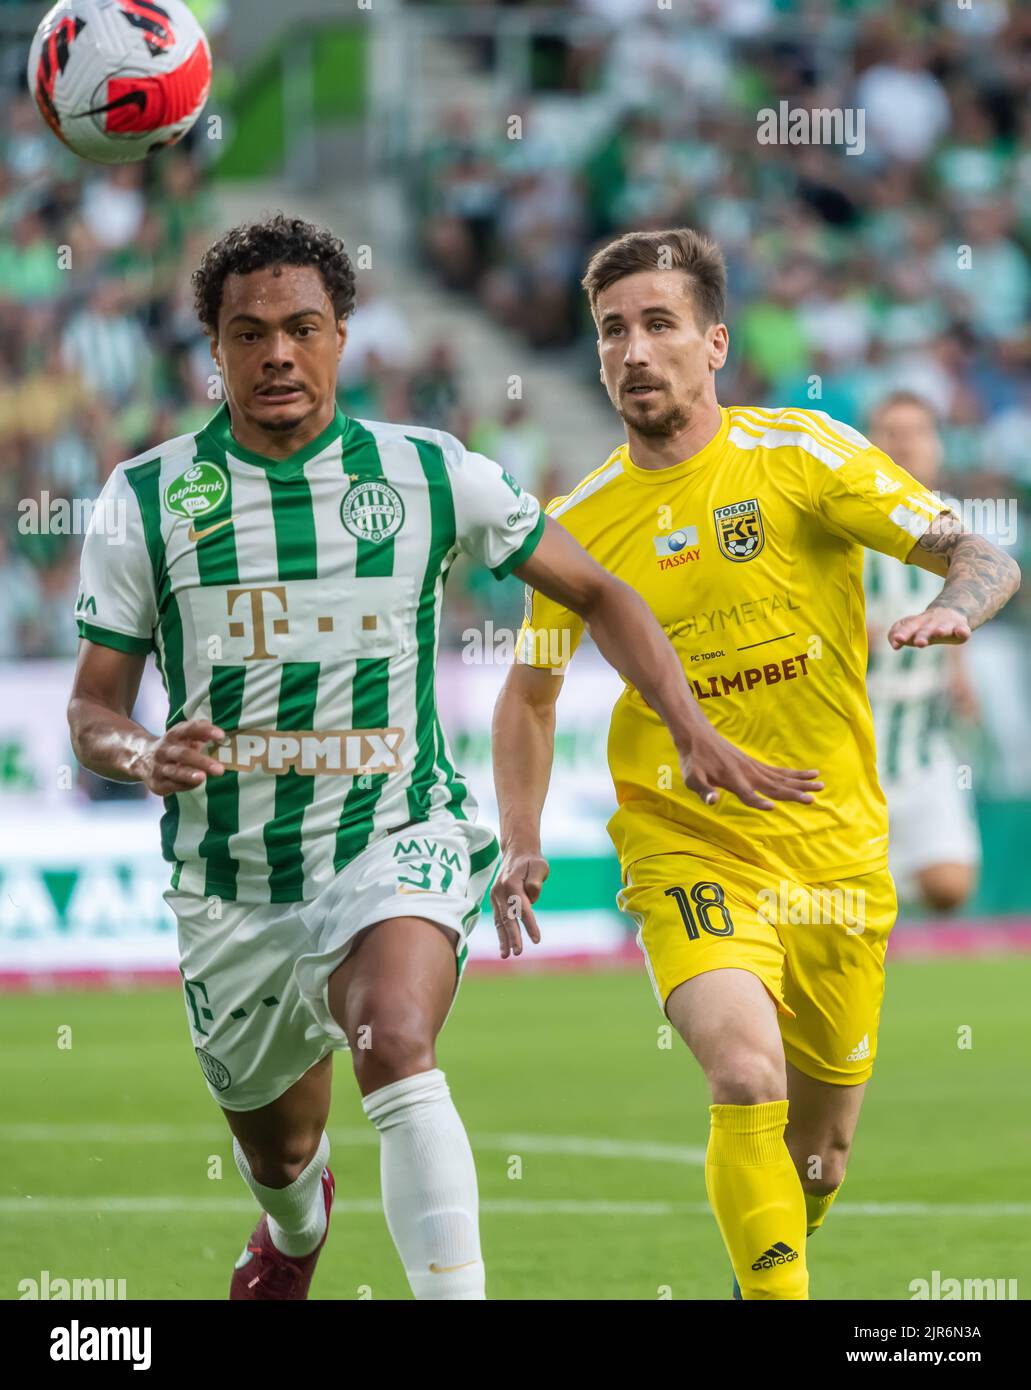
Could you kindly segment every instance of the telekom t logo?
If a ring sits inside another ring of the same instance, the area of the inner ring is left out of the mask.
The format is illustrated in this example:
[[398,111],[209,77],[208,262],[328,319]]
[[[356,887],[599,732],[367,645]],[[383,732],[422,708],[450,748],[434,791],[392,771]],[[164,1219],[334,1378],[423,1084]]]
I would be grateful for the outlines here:
[[227,611],[230,617],[229,634],[233,637],[244,637],[246,633],[245,622],[232,617],[239,600],[249,598],[250,618],[252,629],[253,650],[245,656],[244,660],[275,659],[275,654],[269,650],[267,643],[270,633],[268,622],[271,621],[271,634],[285,635],[289,630],[289,619],[285,616],[272,616],[267,621],[265,596],[269,595],[278,605],[280,612],[285,615],[287,610],[286,587],[281,585],[263,587],[227,589]]
[[[279,654],[270,649],[269,643],[275,636],[286,636],[291,633],[291,619],[287,617],[288,604],[286,585],[279,585],[231,588],[226,590],[226,610],[229,617],[228,632],[232,638],[246,638],[248,617],[251,631],[252,650],[244,656],[244,660],[277,660]],[[300,629],[303,638],[308,623],[312,623],[317,634],[340,633],[354,624],[367,642],[376,642],[385,631],[378,613],[350,612],[344,617],[330,613],[314,614],[307,612],[303,600],[294,630]]]

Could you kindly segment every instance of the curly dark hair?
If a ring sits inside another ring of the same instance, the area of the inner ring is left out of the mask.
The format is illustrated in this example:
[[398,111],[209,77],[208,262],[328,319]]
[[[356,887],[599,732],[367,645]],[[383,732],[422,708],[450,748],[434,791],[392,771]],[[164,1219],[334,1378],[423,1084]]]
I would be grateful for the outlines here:
[[231,273],[246,274],[272,265],[315,266],[320,271],[337,318],[348,318],[355,309],[355,272],[342,241],[326,228],[278,212],[258,222],[240,224],[232,228],[209,247],[192,276],[196,311],[206,333],[216,334],[225,278]]

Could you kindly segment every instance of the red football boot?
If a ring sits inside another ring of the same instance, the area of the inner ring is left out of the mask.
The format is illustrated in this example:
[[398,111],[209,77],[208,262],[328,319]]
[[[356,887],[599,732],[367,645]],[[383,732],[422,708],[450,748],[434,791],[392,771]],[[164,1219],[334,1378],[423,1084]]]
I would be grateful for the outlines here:
[[306,1301],[315,1267],[328,1233],[329,1217],[335,1189],[333,1175],[327,1167],[322,1174],[322,1187],[326,1210],[327,1226],[319,1245],[309,1254],[299,1257],[288,1256],[275,1247],[269,1233],[267,1215],[263,1214],[240,1259],[234,1269],[229,1294],[229,1300],[279,1300]]

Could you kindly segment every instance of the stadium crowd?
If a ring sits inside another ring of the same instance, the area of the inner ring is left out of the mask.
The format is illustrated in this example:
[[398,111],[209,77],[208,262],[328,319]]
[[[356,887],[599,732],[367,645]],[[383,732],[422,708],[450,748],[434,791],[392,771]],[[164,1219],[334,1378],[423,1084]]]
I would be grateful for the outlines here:
[[[719,382],[723,402],[815,407],[862,427],[874,402],[890,388],[911,388],[932,403],[943,425],[946,487],[959,498],[1014,499],[1026,522],[1031,497],[1031,11],[990,2],[968,10],[946,0],[910,0],[887,7],[859,0],[817,5],[801,0],[695,0],[692,23],[638,0],[578,0],[580,22],[533,42],[528,89],[512,94],[501,80],[496,111],[452,105],[412,164],[412,189],[422,213],[422,253],[440,278],[538,348],[576,351],[587,377],[595,378],[594,335],[578,280],[594,246],[624,230],[688,224],[710,231],[727,251],[731,356]],[[786,109],[861,112],[860,139],[836,144],[761,143],[759,112]],[[496,45],[474,34],[462,40],[472,67],[488,72],[500,60]],[[1003,614],[1006,623],[1028,621],[1027,592]]]
[[[12,93],[0,122],[0,436],[6,442],[0,466],[0,660],[75,655],[78,639],[73,617],[81,542],[82,505],[62,512],[61,502],[92,501],[117,463],[173,436],[199,428],[218,406],[220,385],[194,311],[190,272],[219,229],[214,216],[213,180],[198,142],[187,142],[155,159],[106,169],[87,165],[63,149],[41,122],[30,96]],[[545,436],[516,401],[498,418],[472,416],[462,401],[460,364],[444,342],[417,350],[400,311],[363,277],[340,385],[339,404],[349,413],[370,418],[419,421],[456,432],[525,478],[540,479]],[[467,568],[453,589],[454,634],[490,608],[492,597],[480,577]]]
[[[985,0],[970,12],[944,0],[910,0],[890,8],[858,0],[815,6],[800,0],[697,0],[691,25],[638,0],[584,0],[558,8],[579,23],[533,41],[530,83],[513,94],[502,86],[492,116],[456,102],[411,162],[410,185],[423,258],[442,282],[561,364],[595,378],[594,336],[578,281],[593,246],[621,230],[689,223],[715,234],[729,257],[732,356],[720,382],[723,401],[812,406],[862,426],[871,405],[889,386],[916,389],[934,405],[944,425],[947,488],[958,497],[1016,499],[1024,521],[1031,506],[1031,12]],[[24,523],[24,498],[94,498],[114,464],[170,436],[197,428],[218,404],[218,383],[193,311],[189,272],[215,231],[212,173],[196,140],[142,164],[103,169],[76,160],[55,141],[9,72],[0,121],[0,427],[6,446],[0,469],[0,658],[72,655],[79,537]],[[573,482],[549,447],[546,425],[515,401],[495,417],[477,418],[463,399],[461,360],[445,341],[415,350],[400,306],[365,273],[340,385],[340,405],[353,415],[436,424],[496,458],[545,498]],[[865,114],[862,146],[760,144],[756,113],[785,101],[790,108],[857,108]],[[449,639],[499,607],[498,587],[467,569],[449,587]],[[491,73],[498,46],[477,36],[456,39],[473,68]],[[1002,620],[1027,622],[1027,587]],[[518,603],[514,580],[501,609]],[[1021,525],[1017,558],[1029,559]]]

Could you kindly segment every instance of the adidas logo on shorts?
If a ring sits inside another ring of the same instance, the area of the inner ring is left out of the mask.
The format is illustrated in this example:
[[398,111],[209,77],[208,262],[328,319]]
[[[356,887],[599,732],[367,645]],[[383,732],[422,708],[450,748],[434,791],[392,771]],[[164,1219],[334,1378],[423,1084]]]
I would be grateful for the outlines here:
[[869,1059],[870,1055],[869,1039],[866,1033],[860,1041],[846,1058],[846,1062],[855,1062]]
[[754,1262],[751,1267],[753,1271],[767,1270],[779,1265],[791,1262],[798,1259],[798,1252],[784,1242],[777,1242]]

